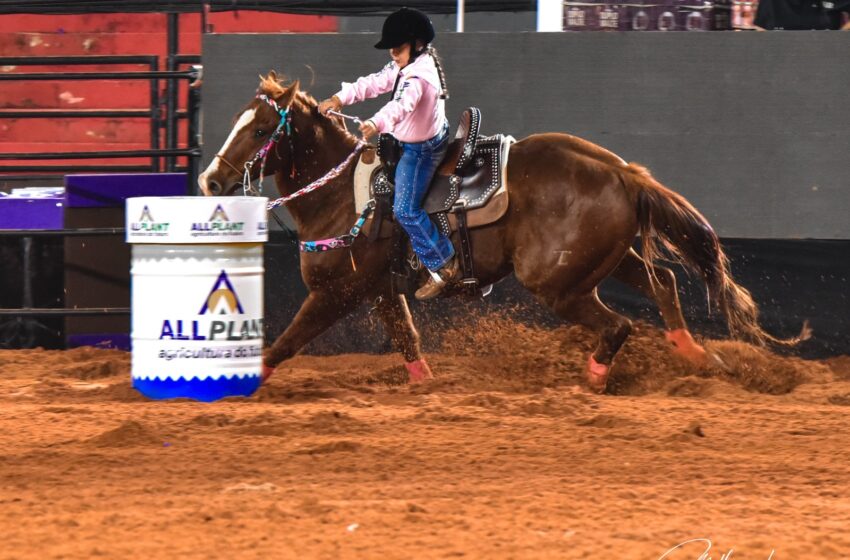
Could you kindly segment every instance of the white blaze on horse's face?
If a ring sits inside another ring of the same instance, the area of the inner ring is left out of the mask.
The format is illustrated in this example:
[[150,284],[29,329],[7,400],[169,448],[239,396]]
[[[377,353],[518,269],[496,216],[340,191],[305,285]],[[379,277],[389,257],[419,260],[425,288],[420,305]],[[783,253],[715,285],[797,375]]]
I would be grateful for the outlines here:
[[[205,171],[199,176],[198,181],[199,186],[202,192],[206,196],[212,196],[223,193],[226,186],[217,175],[220,169],[220,157],[215,157]],[[236,166],[244,165],[242,161],[233,161],[233,158],[227,156],[227,152],[240,132],[245,129],[253,122],[257,109],[253,108],[244,112],[239,118],[218,153]]]

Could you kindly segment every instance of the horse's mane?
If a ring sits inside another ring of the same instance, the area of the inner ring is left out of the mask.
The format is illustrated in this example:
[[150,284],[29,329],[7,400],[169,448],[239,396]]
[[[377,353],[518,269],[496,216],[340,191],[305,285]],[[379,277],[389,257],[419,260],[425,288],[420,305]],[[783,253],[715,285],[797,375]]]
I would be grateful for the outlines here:
[[[273,69],[266,77],[260,75],[260,84],[257,91],[260,93],[265,94],[273,98],[283,94],[287,88],[294,86],[298,87],[299,81],[295,80],[287,85],[285,83],[287,78],[283,75],[279,76]],[[299,89],[296,95],[300,101],[309,107],[314,107],[318,105],[318,101],[313,96],[306,92]]]
[[284,84],[285,80],[285,76],[278,77],[277,71],[271,70],[267,76],[260,75],[260,84],[257,91],[260,93],[265,94],[273,98],[284,93],[286,88]]
[[309,107],[318,107],[318,102],[313,96],[308,93],[304,91],[298,91],[297,97],[305,104]]
[[[275,70],[270,70],[267,76],[259,75],[260,83],[257,92],[267,95],[273,99],[284,93],[289,88],[294,86],[298,88],[300,83],[297,79],[287,85],[285,75],[279,75]],[[315,109],[318,105],[318,101],[311,95],[305,91],[298,89],[295,98],[305,105],[309,110]],[[346,127],[344,121],[340,118],[330,118],[329,120],[342,132],[348,137],[355,138]]]

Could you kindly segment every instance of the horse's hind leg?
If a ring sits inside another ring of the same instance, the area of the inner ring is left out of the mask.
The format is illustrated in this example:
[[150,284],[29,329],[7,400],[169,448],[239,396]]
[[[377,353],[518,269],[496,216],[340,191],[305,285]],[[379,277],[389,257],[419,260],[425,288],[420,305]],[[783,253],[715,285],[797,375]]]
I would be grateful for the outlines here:
[[319,291],[311,291],[307,297],[293,320],[285,330],[266,351],[263,360],[263,380],[267,379],[272,373],[278,364],[292,357],[303,347],[326,330],[341,318],[349,314],[361,302],[360,298],[352,297],[334,297],[331,293]]
[[388,293],[378,298],[375,309],[389,334],[394,346],[403,356],[405,360],[405,366],[409,375],[409,382],[413,384],[423,382],[433,377],[431,370],[421,354],[419,335],[415,327],[404,295],[392,295]]
[[665,335],[668,341],[672,344],[674,353],[683,357],[693,363],[701,365],[705,363],[706,353],[703,347],[696,343],[688,330],[687,325],[683,317],[677,292],[675,275],[670,269],[658,266],[654,267],[658,283],[651,283],[646,262],[631,248],[611,275],[617,279],[633,287],[655,301],[658,306],[667,329]]
[[612,311],[599,300],[595,289],[590,293],[582,296],[556,301],[553,307],[557,314],[566,320],[586,326],[599,334],[599,342],[596,348],[589,358],[586,371],[586,379],[591,389],[599,393],[603,392],[606,386],[611,364],[615,356],[627,338],[631,330],[631,321],[627,318]]

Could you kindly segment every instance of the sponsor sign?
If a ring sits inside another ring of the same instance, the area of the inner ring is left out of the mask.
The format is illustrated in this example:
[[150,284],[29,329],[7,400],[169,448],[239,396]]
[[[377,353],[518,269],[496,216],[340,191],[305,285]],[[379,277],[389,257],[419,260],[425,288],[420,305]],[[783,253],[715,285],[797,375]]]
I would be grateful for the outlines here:
[[126,238],[128,243],[196,243],[263,242],[267,240],[268,230],[266,205],[268,200],[263,197],[140,197],[127,199],[126,214]]

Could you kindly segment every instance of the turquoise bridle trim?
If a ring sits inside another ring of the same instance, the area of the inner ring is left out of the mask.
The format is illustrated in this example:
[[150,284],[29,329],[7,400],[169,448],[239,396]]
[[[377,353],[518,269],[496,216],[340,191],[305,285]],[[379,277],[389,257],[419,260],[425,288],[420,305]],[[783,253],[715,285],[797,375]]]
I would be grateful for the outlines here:
[[252,186],[250,179],[250,172],[254,165],[261,160],[259,183],[262,184],[266,160],[272,146],[276,144],[280,139],[284,130],[290,139],[290,152],[292,151],[291,134],[291,114],[288,108],[281,108],[275,100],[264,94],[260,94],[255,97],[262,100],[274,109],[280,115],[280,121],[276,128],[270,136],[268,141],[264,145],[255,155],[251,160],[245,163],[245,167],[243,181],[243,190],[245,195],[259,195],[259,191]]

